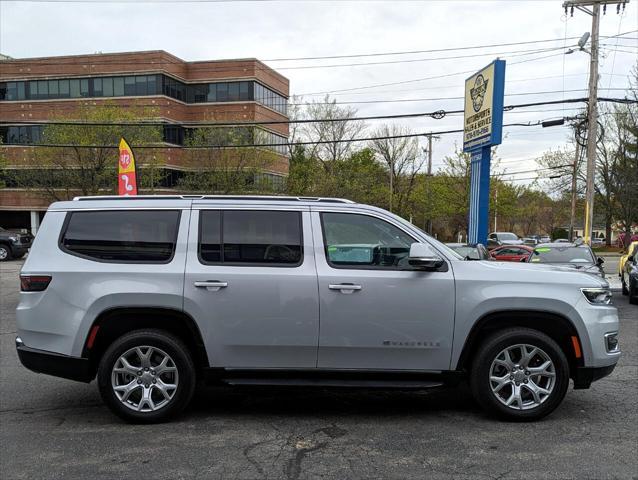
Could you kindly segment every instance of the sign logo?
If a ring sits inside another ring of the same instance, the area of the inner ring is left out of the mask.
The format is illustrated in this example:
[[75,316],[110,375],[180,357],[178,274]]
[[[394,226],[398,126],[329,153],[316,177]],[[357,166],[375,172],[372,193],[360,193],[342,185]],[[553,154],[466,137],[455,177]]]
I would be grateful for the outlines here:
[[463,152],[470,152],[488,146],[501,144],[505,69],[505,61],[497,59],[465,80]]
[[479,74],[476,78],[474,83],[474,87],[470,91],[471,98],[474,111],[477,112],[481,110],[484,101],[487,88],[489,80],[485,80],[482,74]]

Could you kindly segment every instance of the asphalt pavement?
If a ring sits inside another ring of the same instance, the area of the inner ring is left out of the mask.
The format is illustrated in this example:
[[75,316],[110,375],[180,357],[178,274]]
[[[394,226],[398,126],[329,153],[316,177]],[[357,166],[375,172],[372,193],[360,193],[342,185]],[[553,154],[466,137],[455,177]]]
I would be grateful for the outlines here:
[[543,421],[527,424],[500,422],[487,417],[475,404],[465,387],[436,392],[354,391],[319,389],[254,388],[250,389],[211,388],[198,391],[192,406],[177,420],[169,424],[145,426],[127,425],[111,414],[101,402],[95,384],[82,384],[33,373],[20,366],[14,347],[19,261],[0,263],[0,477],[4,479],[109,479],[132,478],[175,479],[205,478],[218,479],[353,479],[357,478],[418,479],[634,479],[638,478],[638,309],[618,293],[613,297],[621,316],[621,345],[624,353],[613,375],[595,383],[590,390],[569,391],[561,407]]

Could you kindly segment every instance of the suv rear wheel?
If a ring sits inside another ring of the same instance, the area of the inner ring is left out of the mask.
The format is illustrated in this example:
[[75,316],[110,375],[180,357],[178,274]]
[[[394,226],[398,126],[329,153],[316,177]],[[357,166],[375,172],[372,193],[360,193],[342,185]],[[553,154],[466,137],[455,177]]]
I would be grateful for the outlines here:
[[98,368],[98,385],[102,398],[113,412],[127,421],[139,423],[151,423],[163,421],[181,412],[191,399],[195,385],[195,368],[187,347],[177,338],[166,332],[158,330],[137,330],[124,335],[113,342],[103,355]]
[[569,366],[564,353],[555,341],[541,332],[524,328],[518,328],[499,331],[487,339],[479,348],[474,358],[470,382],[473,394],[479,404],[490,413],[507,419],[519,421],[529,421],[539,419],[551,413],[563,400],[569,384]]

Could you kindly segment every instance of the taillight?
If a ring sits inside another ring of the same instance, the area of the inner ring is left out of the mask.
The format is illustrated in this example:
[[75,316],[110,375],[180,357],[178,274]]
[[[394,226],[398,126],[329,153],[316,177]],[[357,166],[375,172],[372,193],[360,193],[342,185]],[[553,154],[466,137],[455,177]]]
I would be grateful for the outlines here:
[[52,278],[51,276],[41,275],[20,275],[21,285],[21,291],[25,292],[29,292],[44,291],[48,286]]

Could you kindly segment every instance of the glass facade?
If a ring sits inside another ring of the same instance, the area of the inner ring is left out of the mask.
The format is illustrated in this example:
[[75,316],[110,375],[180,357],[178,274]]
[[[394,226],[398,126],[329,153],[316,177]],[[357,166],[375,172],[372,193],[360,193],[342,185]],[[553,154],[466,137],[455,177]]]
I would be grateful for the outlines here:
[[[229,127],[218,127],[214,129],[220,134],[211,135],[209,142],[216,145],[267,144],[272,146],[265,147],[282,155],[287,155],[287,138],[269,131],[258,128],[253,129],[244,127],[233,128]],[[45,125],[21,125],[19,126],[0,126],[0,138],[3,144],[14,145],[25,145],[43,143],[42,134]],[[188,138],[193,134],[194,128],[186,128],[180,125],[171,124],[163,126],[163,141],[174,145],[183,146]]]
[[0,82],[0,101],[43,100],[73,98],[89,98],[164,95],[188,103],[256,101],[282,114],[287,115],[287,98],[255,81],[245,81],[186,84],[166,75],[158,74],[154,75],[140,75],[44,80],[38,80],[7,82]]

